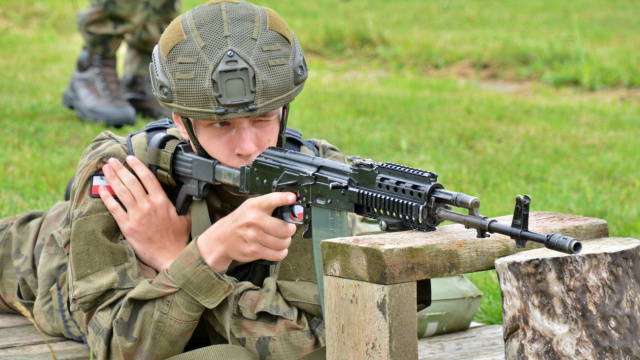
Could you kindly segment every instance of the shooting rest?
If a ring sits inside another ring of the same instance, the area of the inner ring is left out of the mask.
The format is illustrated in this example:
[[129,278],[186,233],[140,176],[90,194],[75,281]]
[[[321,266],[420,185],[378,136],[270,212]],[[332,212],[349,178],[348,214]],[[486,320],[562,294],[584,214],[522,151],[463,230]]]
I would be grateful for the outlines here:
[[[494,269],[494,260],[525,250],[540,248],[539,244],[528,242],[526,248],[517,249],[513,240],[503,235],[495,234],[488,238],[478,239],[473,229],[466,229],[460,224],[442,226],[432,232],[410,231],[325,240],[322,245],[324,271],[325,313],[328,359],[418,359],[416,296],[416,281],[420,280]],[[546,233],[558,233],[582,240],[608,237],[608,229],[606,220],[546,212],[533,212],[529,218],[531,231]],[[496,218],[500,223],[511,224],[511,216]]]

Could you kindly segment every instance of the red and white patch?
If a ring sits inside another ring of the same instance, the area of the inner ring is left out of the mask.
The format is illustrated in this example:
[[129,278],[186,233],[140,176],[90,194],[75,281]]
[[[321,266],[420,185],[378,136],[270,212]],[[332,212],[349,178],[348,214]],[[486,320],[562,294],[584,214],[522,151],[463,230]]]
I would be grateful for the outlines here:
[[107,181],[105,176],[102,174],[95,174],[93,175],[92,175],[90,191],[90,196],[94,198],[98,198],[100,197],[99,192],[99,187],[101,186],[105,186],[108,191],[113,195],[115,196],[115,192],[114,191]]

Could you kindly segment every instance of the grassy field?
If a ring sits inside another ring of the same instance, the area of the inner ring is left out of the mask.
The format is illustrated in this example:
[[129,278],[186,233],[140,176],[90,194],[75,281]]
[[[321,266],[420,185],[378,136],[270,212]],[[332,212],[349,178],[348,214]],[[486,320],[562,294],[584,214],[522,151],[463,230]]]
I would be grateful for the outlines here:
[[[632,1],[585,0],[577,3],[542,0],[533,2],[503,1],[360,1],[330,0],[311,2],[281,0],[256,2],[276,9],[291,25],[308,56],[311,75],[305,90],[292,106],[291,125],[316,138],[326,138],[346,152],[381,161],[390,161],[437,172],[446,188],[480,197],[483,215],[492,216],[511,214],[515,195],[526,193],[533,197],[532,209],[584,215],[608,220],[611,236],[640,238],[638,201],[639,185],[640,65],[640,22],[636,21],[640,6]],[[45,0],[28,2],[5,0],[0,7],[0,97],[0,218],[31,209],[45,209],[62,198],[64,186],[74,171],[79,155],[88,142],[106,127],[79,122],[60,102],[82,42],[75,28],[74,12],[86,4],[82,1]],[[469,275],[485,294],[476,321],[501,323],[501,306],[495,271]],[[135,128],[122,128],[115,132],[125,135]],[[184,0],[185,9],[198,3]]]

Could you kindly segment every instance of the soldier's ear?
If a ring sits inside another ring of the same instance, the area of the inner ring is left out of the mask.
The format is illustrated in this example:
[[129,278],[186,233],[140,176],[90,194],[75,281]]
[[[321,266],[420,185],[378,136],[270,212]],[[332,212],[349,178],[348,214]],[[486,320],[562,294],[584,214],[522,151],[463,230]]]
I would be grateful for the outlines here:
[[190,141],[187,130],[186,129],[182,120],[181,116],[177,115],[174,113],[172,113],[172,118],[174,123],[178,128],[183,139],[189,141]]

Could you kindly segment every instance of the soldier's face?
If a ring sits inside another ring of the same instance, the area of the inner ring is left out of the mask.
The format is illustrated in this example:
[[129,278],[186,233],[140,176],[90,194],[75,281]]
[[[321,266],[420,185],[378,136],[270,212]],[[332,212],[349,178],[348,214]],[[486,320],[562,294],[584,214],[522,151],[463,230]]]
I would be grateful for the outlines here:
[[[251,118],[242,118],[219,121],[198,120],[192,121],[195,134],[202,147],[214,158],[229,166],[236,167],[250,164],[262,152],[268,147],[276,145],[280,128],[280,108],[260,116]],[[174,115],[174,121],[178,126],[184,139],[188,139],[188,135],[179,116]]]

